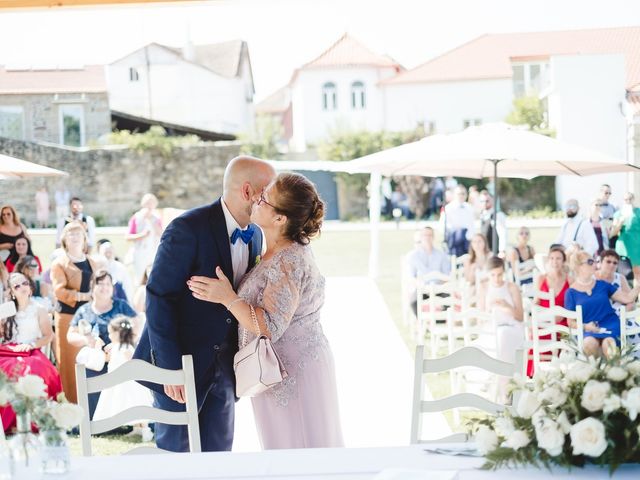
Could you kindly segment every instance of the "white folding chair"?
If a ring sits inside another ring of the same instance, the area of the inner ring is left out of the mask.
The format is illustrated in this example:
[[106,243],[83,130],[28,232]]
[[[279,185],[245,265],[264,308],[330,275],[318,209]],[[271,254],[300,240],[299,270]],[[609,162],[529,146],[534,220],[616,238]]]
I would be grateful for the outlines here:
[[[569,342],[568,338],[575,338],[577,342],[577,349],[579,354],[583,353],[583,330],[582,307],[578,305],[575,312],[558,306],[548,308],[537,306],[533,306],[531,315],[532,323],[532,344],[534,371],[540,371],[544,364],[543,359],[547,361],[554,357],[557,357],[561,351],[570,351],[575,353],[576,347]],[[556,322],[556,317],[562,317],[575,320],[576,324],[575,328],[567,327]],[[559,334],[567,337],[567,339],[558,339]],[[550,339],[541,339],[546,336],[550,336]]]
[[[413,444],[426,442],[420,438],[422,430],[422,417],[424,413],[430,413],[441,412],[456,408],[471,408],[493,414],[499,413],[510,406],[493,402],[473,393],[459,393],[444,398],[428,401],[422,399],[425,387],[424,375],[446,372],[456,368],[471,366],[505,377],[512,377],[514,373],[523,371],[523,357],[521,349],[516,352],[516,362],[512,364],[492,358],[477,348],[471,347],[465,347],[446,357],[434,359],[424,359],[424,346],[420,345],[416,349],[412,417],[410,442]],[[465,441],[466,434],[456,434],[437,441]]]
[[621,348],[624,349],[630,345],[633,345],[633,349],[637,357],[637,355],[640,350],[640,309],[636,308],[630,311],[626,310],[625,306],[621,306],[618,310],[620,321],[620,336]]
[[[80,424],[80,434],[82,446],[82,452],[84,456],[91,456],[91,435],[105,432],[130,422],[143,419],[174,425],[187,425],[189,442],[190,452],[200,452],[201,448],[193,364],[192,355],[183,355],[182,360],[182,370],[169,370],[160,368],[138,359],[129,361],[112,372],[89,378],[86,375],[85,365],[76,365],[76,374],[78,401],[85,413]],[[88,394],[98,392],[125,382],[139,380],[162,385],[185,385],[185,400],[186,408],[184,412],[171,412],[148,406],[137,406],[129,408],[110,417],[94,421],[89,419],[89,413]],[[166,453],[166,451],[156,448],[140,447],[131,450],[126,453]]]

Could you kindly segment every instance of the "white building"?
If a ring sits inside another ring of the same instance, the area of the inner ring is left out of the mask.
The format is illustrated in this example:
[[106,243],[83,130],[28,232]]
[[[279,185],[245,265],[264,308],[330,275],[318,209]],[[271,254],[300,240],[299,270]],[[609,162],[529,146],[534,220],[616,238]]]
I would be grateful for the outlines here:
[[250,60],[246,42],[238,40],[214,45],[187,46],[183,49],[172,48],[154,43],[148,45],[110,64],[107,69],[110,109],[132,115],[212,131],[234,134],[247,132],[252,128],[254,115],[253,106],[254,87]]
[[376,54],[368,49],[346,33],[327,50],[315,59],[295,70],[289,83],[285,90],[288,94],[279,91],[257,107],[257,112],[281,117],[286,121],[290,115],[290,125],[285,124],[285,130],[290,136],[290,150],[304,152],[308,146],[326,138],[332,130],[342,129],[378,131],[384,129],[385,113],[385,104],[382,90],[377,86],[381,80],[392,77],[403,70],[402,66],[388,56]]
[[[640,26],[602,29],[483,35],[406,72],[388,57],[374,54],[346,34],[318,58],[295,71],[288,87],[289,95],[280,95],[258,105],[256,110],[271,115],[278,114],[291,124],[285,126],[291,133],[290,144],[293,149],[303,152],[307,145],[325,137],[331,128],[401,131],[412,129],[422,123],[428,132],[447,133],[459,131],[471,125],[504,121],[513,108],[513,99],[527,95],[538,95],[548,106],[548,124],[556,130],[557,138],[598,150],[632,162],[640,141]],[[614,190],[614,203],[621,203],[624,191],[635,184],[635,190],[640,192],[640,186],[631,174],[590,177],[587,188],[584,179],[558,179],[559,204],[574,190],[577,181],[591,198],[597,192],[598,183],[611,183]],[[354,108],[354,82],[362,79],[366,100],[364,108]]]

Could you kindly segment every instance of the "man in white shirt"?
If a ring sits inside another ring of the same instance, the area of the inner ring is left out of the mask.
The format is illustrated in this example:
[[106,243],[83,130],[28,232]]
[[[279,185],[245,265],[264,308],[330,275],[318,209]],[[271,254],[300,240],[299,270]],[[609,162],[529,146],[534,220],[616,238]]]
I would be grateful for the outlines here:
[[417,286],[422,283],[424,275],[436,271],[448,275],[451,269],[451,263],[448,256],[440,250],[434,247],[434,230],[430,227],[426,227],[416,234],[416,248],[409,253],[407,257],[407,271],[410,278],[411,276],[412,286],[409,297],[414,313],[417,313]]
[[584,219],[582,216],[578,216],[579,206],[577,199],[569,199],[565,205],[566,219],[562,227],[555,243],[563,245],[567,249],[572,246],[577,244],[583,250],[593,256],[598,250],[598,242],[595,232],[588,219]]
[[474,209],[470,204],[466,202],[467,194],[467,189],[460,184],[455,187],[455,195],[453,200],[445,206],[444,225],[444,237],[450,254],[461,256],[469,252],[469,242],[475,231],[475,218]]
[[58,218],[57,225],[56,247],[61,247],[61,236],[63,228],[70,222],[75,221],[82,223],[87,233],[88,241],[87,243],[89,251],[95,244],[95,221],[92,217],[83,213],[83,204],[80,198],[76,197],[72,197],[69,203],[70,209],[70,214],[64,217]]

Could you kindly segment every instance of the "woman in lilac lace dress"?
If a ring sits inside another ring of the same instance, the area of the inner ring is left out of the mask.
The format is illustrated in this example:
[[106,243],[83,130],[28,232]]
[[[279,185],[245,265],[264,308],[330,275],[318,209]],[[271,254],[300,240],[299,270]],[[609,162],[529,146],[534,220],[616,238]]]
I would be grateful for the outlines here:
[[288,377],[280,384],[251,399],[262,447],[266,449],[288,448],[339,447],[343,445],[339,414],[333,357],[320,323],[320,310],[324,302],[324,279],[317,267],[308,241],[319,233],[324,213],[324,206],[311,182],[299,174],[280,174],[275,181],[262,192],[253,207],[251,220],[263,229],[267,249],[260,263],[245,276],[236,295],[221,269],[216,269],[219,280],[193,276],[188,285],[196,298],[224,304],[238,320],[241,339],[245,328],[249,333],[250,342],[258,332],[251,319],[251,307],[255,309],[260,333],[270,337],[288,372]]

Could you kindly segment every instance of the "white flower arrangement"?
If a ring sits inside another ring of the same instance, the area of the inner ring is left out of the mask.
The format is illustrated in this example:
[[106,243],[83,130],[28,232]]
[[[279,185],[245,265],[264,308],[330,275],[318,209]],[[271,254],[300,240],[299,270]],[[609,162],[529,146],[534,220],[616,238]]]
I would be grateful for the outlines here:
[[29,374],[14,378],[9,377],[0,370],[0,406],[11,405],[17,415],[23,415],[28,414],[40,430],[60,430],[65,431],[78,425],[83,416],[83,410],[77,405],[68,403],[63,393],[59,394],[55,401],[47,399],[47,388],[43,378]]
[[509,383],[516,400],[513,408],[507,410],[500,416],[477,421],[476,442],[479,452],[486,456],[485,469],[529,464],[548,467],[555,465],[568,467],[581,466],[588,462],[608,467],[611,475],[621,463],[640,463],[640,363],[627,353],[608,360],[590,358],[586,360],[564,352],[559,358],[550,363],[549,368],[539,372],[528,385],[518,377]]

